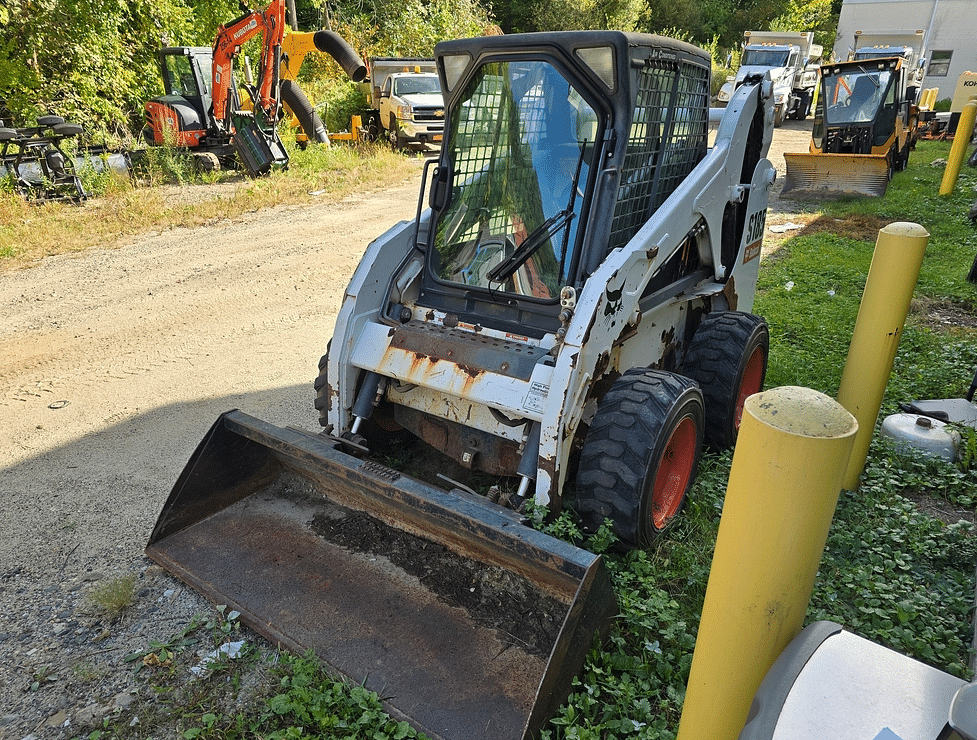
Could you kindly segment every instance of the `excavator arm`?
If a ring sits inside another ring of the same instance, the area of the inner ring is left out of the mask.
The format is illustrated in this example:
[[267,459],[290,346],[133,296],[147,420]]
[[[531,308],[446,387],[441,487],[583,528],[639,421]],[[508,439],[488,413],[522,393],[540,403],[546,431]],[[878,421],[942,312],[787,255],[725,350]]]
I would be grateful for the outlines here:
[[285,31],[285,0],[273,0],[265,9],[252,11],[219,28],[213,45],[213,117],[217,127],[227,131],[231,112],[228,108],[231,99],[233,62],[244,43],[258,34],[262,34],[262,47],[255,105],[264,114],[266,121],[274,122],[280,95],[278,83],[282,43]]

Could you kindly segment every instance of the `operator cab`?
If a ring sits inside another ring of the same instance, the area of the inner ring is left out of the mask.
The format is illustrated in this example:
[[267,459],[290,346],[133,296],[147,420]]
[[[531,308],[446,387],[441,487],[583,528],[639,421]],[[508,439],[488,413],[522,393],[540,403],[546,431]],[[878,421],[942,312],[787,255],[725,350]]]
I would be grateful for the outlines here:
[[893,134],[899,114],[907,119],[909,103],[900,87],[905,85],[900,58],[871,59],[857,65],[847,64],[822,67],[822,88],[815,117],[813,136],[816,142],[823,141],[823,151],[830,153],[848,153],[857,154],[870,153],[873,147],[883,146]]
[[706,153],[707,127],[700,98],[708,88],[686,80],[683,53],[629,45],[630,36],[616,32],[574,32],[566,35],[566,45],[541,44],[532,52],[511,53],[509,37],[485,37],[473,54],[472,44],[441,43],[436,50],[446,102],[445,138],[431,190],[431,222],[419,245],[426,255],[417,305],[463,322],[537,339],[560,329],[561,297],[567,289],[579,290],[612,249],[623,247]]
[[212,75],[212,49],[208,47],[170,47],[160,50],[159,55],[165,93],[167,97],[174,99],[181,98],[197,112],[202,129],[206,123],[206,116],[211,104],[210,82]]

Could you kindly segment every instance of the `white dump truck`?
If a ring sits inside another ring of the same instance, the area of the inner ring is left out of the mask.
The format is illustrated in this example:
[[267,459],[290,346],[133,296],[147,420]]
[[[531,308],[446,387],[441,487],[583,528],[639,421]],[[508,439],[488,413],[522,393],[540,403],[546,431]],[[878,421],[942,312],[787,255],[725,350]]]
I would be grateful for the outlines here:
[[854,61],[878,58],[895,57],[903,59],[903,67],[907,72],[907,99],[914,103],[925,72],[924,61],[924,30],[869,31],[855,30],[854,41],[848,59]]
[[785,118],[805,119],[809,113],[817,81],[817,69],[823,50],[821,46],[813,44],[813,32],[745,31],[740,66],[735,76],[731,76],[720,90],[716,102],[717,107],[725,107],[735,91],[748,76],[769,72],[774,85],[774,124],[779,127]]

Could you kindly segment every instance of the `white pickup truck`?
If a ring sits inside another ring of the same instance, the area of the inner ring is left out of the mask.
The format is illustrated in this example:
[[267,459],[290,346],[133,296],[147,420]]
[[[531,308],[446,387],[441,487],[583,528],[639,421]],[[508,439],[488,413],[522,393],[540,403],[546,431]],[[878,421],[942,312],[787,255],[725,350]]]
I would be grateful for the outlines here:
[[388,58],[372,58],[368,60],[369,76],[369,96],[374,120],[395,149],[414,148],[424,148],[428,146],[440,146],[444,128],[444,101],[434,63],[432,59]]

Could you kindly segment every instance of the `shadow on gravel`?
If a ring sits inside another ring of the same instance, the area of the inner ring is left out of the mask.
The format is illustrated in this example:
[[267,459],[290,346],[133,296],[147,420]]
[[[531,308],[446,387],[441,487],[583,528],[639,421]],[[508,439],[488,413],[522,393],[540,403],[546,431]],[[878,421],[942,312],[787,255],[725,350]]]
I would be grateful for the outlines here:
[[[115,716],[144,689],[138,663],[126,658],[169,640],[199,614],[213,614],[213,607],[149,561],[142,552],[169,492],[201,439],[221,413],[236,407],[271,423],[319,432],[311,383],[174,404],[139,413],[50,451],[0,470],[0,532],[0,649],[0,740],[30,736],[37,740],[83,736],[107,716]],[[91,600],[93,590],[123,576],[136,576],[132,602],[116,619],[99,612]],[[71,404],[53,410],[49,427],[57,425],[57,414],[70,413]]]

